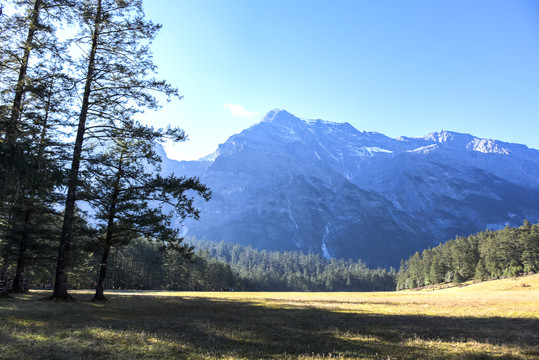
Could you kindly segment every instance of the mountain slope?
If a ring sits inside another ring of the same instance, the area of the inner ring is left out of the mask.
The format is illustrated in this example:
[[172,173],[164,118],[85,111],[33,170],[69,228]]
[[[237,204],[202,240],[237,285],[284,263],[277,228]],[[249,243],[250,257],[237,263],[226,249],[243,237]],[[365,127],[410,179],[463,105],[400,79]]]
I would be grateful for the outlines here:
[[335,123],[319,120],[302,120],[283,110],[273,110],[259,123],[229,138],[212,156],[200,161],[178,162],[166,159],[163,168],[164,172],[174,172],[178,175],[197,175],[212,189],[213,199],[207,204],[200,204],[202,215],[199,222],[185,222],[187,234],[201,238],[249,244],[262,249],[286,251],[300,250],[316,252],[328,257],[361,258],[370,266],[398,266],[399,261],[416,251],[460,235],[465,235],[489,228],[495,229],[508,225],[518,226],[526,218],[535,223],[539,217],[539,151],[521,145],[476,138],[471,135],[442,131],[419,138],[390,138],[382,134],[359,131],[347,123]]

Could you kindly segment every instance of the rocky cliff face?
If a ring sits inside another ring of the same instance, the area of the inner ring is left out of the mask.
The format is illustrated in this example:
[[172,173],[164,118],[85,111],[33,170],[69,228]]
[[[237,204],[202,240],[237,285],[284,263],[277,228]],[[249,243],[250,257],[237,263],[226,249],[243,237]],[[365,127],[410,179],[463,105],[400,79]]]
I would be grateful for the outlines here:
[[273,110],[259,123],[228,139],[213,155],[199,161],[180,162],[165,159],[163,171],[198,176],[212,189],[213,199],[207,204],[200,204],[202,215],[200,221],[185,222],[186,234],[202,238],[247,244],[263,249],[286,251],[303,250],[322,254],[327,257],[362,258],[369,266],[398,266],[400,259],[408,257],[413,252],[452,238],[486,229],[497,229],[506,225],[517,226],[526,218],[533,222],[539,220],[539,151],[521,145],[477,138],[471,135],[442,131],[419,138],[392,138],[376,133],[359,131],[347,123],[335,123],[319,120],[302,120],[283,110]]

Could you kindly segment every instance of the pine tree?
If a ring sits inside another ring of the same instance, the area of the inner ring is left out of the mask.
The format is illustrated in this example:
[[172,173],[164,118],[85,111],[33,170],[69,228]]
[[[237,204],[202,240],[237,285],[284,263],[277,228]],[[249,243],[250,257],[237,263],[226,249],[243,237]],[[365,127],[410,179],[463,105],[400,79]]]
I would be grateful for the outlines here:
[[431,283],[436,284],[442,283],[444,280],[445,272],[446,272],[443,266],[443,264],[439,259],[439,258],[438,254],[434,254],[432,260],[431,266],[429,270],[429,276]]
[[[45,113],[51,114],[55,112],[51,107],[51,88],[58,74],[58,69],[68,61],[64,55],[66,51],[65,44],[58,41],[55,35],[57,23],[66,19],[69,13],[70,2],[66,0],[18,0],[13,2],[18,10],[0,22],[0,40],[2,44],[0,51],[0,82],[1,86],[0,123],[0,157],[1,168],[0,177],[0,200],[4,201],[10,187],[19,182],[24,173],[17,165],[25,162],[24,149],[19,148],[19,141],[32,139],[43,127],[40,117]],[[61,96],[64,101],[70,100],[66,93],[62,92]]]
[[476,266],[474,277],[474,279],[481,281],[488,280],[489,276],[488,272],[484,264],[484,260],[480,259]]
[[[54,292],[50,298],[65,301],[71,300],[68,292],[67,269],[71,242],[74,211],[79,187],[79,173],[83,156],[84,141],[87,137],[108,139],[114,136],[114,130],[123,123],[131,121],[135,114],[146,109],[156,109],[159,105],[154,93],[159,92],[169,96],[177,96],[177,91],[164,82],[149,77],[156,69],[148,46],[155,36],[160,27],[145,19],[141,0],[89,0],[81,2],[77,12],[81,26],[80,46],[86,46],[87,50],[78,67],[82,75],[81,102],[76,135],[72,156],[58,256]],[[107,128],[113,129],[107,134]]]
[[523,272],[539,272],[539,224],[537,224],[530,226],[529,222],[525,222],[523,230],[519,236],[519,240],[520,246],[522,250],[521,257],[521,262],[523,266]]
[[54,207],[59,198],[55,190],[62,181],[62,167],[59,134],[57,128],[65,112],[65,108],[58,99],[69,100],[70,93],[63,87],[66,77],[61,72],[62,65],[67,63],[63,55],[64,47],[55,37],[56,22],[65,18],[65,10],[69,3],[63,0],[50,1],[46,0],[23,0],[14,3],[24,11],[12,13],[1,25],[2,29],[0,37],[6,41],[0,52],[0,74],[2,81],[0,123],[0,161],[2,170],[0,176],[0,231],[8,247],[14,250],[17,265],[12,290],[18,292],[23,292],[23,275],[27,258],[26,251],[39,245],[43,239],[35,235],[43,233],[40,226],[44,216],[55,214]]
[[[125,245],[139,237],[159,242],[162,248],[176,251],[180,256],[191,257],[192,248],[182,243],[183,239],[179,235],[179,230],[171,223],[174,218],[177,227],[187,216],[198,218],[199,212],[193,205],[193,198],[187,195],[191,191],[195,192],[206,200],[210,199],[211,194],[208,188],[200,183],[197,178],[178,178],[172,175],[163,179],[158,173],[161,160],[154,150],[157,141],[164,141],[167,134],[176,134],[175,141],[184,136],[180,129],[165,131],[152,129],[133,123],[128,127],[119,128],[107,147],[91,160],[87,172],[91,179],[88,183],[89,189],[87,193],[93,193],[89,199],[96,212],[103,235],[102,245],[103,251],[94,301],[106,300],[104,296],[104,286],[107,270],[109,253],[112,247]],[[163,210],[163,204],[171,208],[169,212]]]

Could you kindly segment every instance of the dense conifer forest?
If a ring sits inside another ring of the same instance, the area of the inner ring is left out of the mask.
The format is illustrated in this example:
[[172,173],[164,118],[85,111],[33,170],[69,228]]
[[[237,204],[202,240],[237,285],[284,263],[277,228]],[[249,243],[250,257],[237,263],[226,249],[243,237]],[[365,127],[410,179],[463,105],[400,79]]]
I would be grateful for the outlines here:
[[[447,282],[458,283],[470,280],[485,280],[539,271],[539,224],[532,225],[526,221],[520,228],[507,228],[497,231],[485,231],[465,237],[458,237],[431,249],[416,253],[407,260],[403,260],[399,271],[392,269],[369,269],[361,260],[327,259],[313,253],[287,252],[283,253],[255,249],[249,246],[190,238],[186,241],[196,249],[190,259],[171,249],[163,249],[158,242],[152,242],[142,238],[134,239],[128,245],[112,248],[109,258],[108,275],[104,285],[104,289],[177,290],[205,291],[382,291],[407,289]],[[96,287],[101,251],[94,237],[98,232],[78,224],[78,241],[72,250],[73,265],[68,274],[71,287],[83,289]],[[33,288],[51,288],[54,280],[54,242],[43,242],[30,249],[24,280],[25,284]],[[2,262],[2,283],[9,284],[17,275],[17,261]]]
[[[194,239],[188,240],[197,249],[191,259],[185,259],[182,255],[172,251],[163,252],[159,245],[139,238],[126,246],[112,249],[109,259],[108,274],[104,288],[109,289],[144,289],[210,291],[242,290],[259,291],[369,291],[394,290],[396,271],[383,269],[369,269],[360,261],[337,259],[328,260],[314,254],[271,252],[223,242],[198,241]],[[100,252],[96,251],[92,253],[91,242],[83,249],[74,248],[74,261],[77,265],[68,273],[72,288],[93,288],[96,284]],[[51,288],[54,277],[52,265],[53,252],[48,259],[36,259],[30,263],[25,274],[30,286],[37,288]],[[16,267],[12,265],[4,273],[4,277],[12,277]]]
[[508,227],[497,231],[485,231],[465,237],[458,237],[431,249],[427,249],[421,252],[417,252],[406,261],[402,260],[397,279],[397,290],[415,288],[427,285],[438,284],[445,282],[461,283],[472,279],[480,281],[507,276],[513,276],[539,271],[539,224],[532,225],[526,219],[521,227],[515,228]]
[[278,252],[262,250],[224,242],[217,243],[213,242],[191,240],[198,250],[214,259],[229,264],[240,288],[248,290],[281,291],[377,291],[394,289],[396,271],[392,269],[370,269],[360,260],[326,259],[317,254],[296,252]]

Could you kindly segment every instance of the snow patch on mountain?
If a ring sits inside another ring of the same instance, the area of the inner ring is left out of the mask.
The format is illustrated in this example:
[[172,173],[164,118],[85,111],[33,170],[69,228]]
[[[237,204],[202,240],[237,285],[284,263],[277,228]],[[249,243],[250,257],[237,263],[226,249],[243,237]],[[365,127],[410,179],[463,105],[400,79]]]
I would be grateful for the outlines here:
[[471,149],[478,152],[485,153],[489,153],[505,155],[509,155],[510,150],[506,148],[499,145],[496,141],[489,139],[482,139],[476,138],[468,144],[467,149]]
[[430,145],[424,146],[411,150],[407,150],[407,152],[414,153],[422,154],[425,155],[429,153],[438,149],[439,149],[439,146],[436,144],[432,144]]
[[385,153],[390,154],[394,153],[394,151],[380,148],[381,147],[363,147],[364,151],[365,150],[372,155],[375,153]]
[[444,143],[449,141],[453,141],[455,139],[455,135],[453,132],[447,131],[439,131],[427,135],[422,138],[425,140],[438,142],[436,143]]
[[295,220],[292,214],[291,205],[290,200],[288,200],[288,215],[290,219],[293,223],[295,227],[296,231],[297,230],[299,229],[298,225]]
[[329,259],[331,258],[331,256],[329,252],[326,244],[326,240],[330,232],[329,229],[329,223],[327,223],[324,229],[324,235],[322,239],[321,246],[321,248],[323,255],[324,258]]

